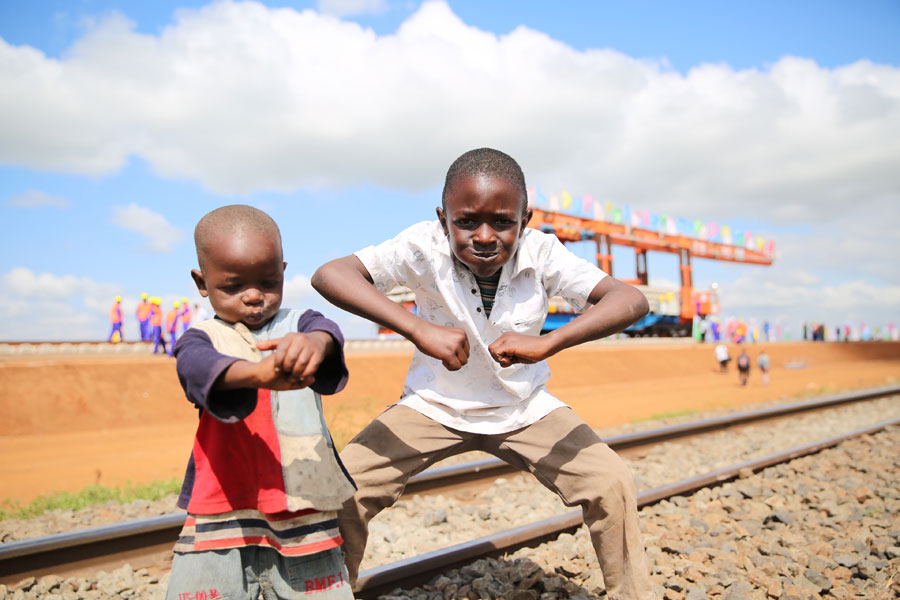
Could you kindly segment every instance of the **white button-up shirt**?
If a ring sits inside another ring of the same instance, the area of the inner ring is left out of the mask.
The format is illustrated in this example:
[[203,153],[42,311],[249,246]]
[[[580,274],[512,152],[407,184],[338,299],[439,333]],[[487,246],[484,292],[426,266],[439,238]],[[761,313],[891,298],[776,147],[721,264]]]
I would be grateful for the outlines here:
[[545,388],[551,374],[545,360],[534,364],[516,364],[503,369],[489,354],[488,347],[507,330],[538,337],[548,311],[549,297],[562,296],[578,313],[586,307],[589,293],[607,275],[593,264],[573,254],[554,236],[526,227],[514,257],[503,267],[490,317],[485,316],[479,289],[473,274],[452,255],[449,241],[437,220],[413,225],[393,238],[355,253],[369,272],[377,289],[385,294],[398,285],[414,291],[418,316],[436,325],[461,328],[466,332],[470,347],[469,362],[457,371],[448,371],[440,361],[415,350],[400,403],[410,407],[448,427],[474,433],[496,434],[512,431],[534,423],[554,409],[565,405]]

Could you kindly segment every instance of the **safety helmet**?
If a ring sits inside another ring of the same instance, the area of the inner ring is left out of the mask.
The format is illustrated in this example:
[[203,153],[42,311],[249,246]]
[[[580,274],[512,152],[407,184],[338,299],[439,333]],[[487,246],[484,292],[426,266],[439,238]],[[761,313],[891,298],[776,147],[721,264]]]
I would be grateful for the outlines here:
[[161,303],[161,299],[158,297],[154,297],[151,299],[151,303],[156,305],[160,305]]
[[173,304],[174,308],[179,308],[180,306],[180,302],[176,300]]
[[117,295],[116,297],[115,295],[115,302],[117,303],[121,302],[122,299],[121,296]]
[[189,301],[187,297],[183,297],[182,300],[182,302],[186,305],[187,305]]
[[142,300],[144,300],[146,301],[148,297],[148,295],[146,292],[142,292],[140,296]]

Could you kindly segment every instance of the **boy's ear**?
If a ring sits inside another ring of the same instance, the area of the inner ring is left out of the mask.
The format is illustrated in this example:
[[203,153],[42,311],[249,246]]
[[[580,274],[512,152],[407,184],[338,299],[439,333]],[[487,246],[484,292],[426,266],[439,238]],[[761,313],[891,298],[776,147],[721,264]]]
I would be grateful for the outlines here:
[[519,238],[523,235],[524,231],[533,215],[533,209],[527,208],[524,213],[522,218],[521,229],[520,227]]
[[447,224],[445,215],[443,210],[440,206],[436,208],[436,213],[443,230],[445,234],[449,236],[449,232]]
[[205,280],[201,272],[197,269],[192,269],[191,272],[192,279],[194,280],[196,286],[201,297],[208,297],[208,292],[206,288]]

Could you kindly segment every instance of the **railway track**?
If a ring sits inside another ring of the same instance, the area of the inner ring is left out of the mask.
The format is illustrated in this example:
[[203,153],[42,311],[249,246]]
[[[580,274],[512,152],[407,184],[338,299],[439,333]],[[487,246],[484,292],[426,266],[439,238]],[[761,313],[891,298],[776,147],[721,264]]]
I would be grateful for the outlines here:
[[[12,583],[28,576],[50,573],[65,575],[92,569],[109,569],[129,561],[134,565],[160,563],[168,554],[184,519],[182,512],[168,515],[0,545],[0,583]],[[578,511],[397,563],[364,571],[360,578],[358,596],[369,598],[399,586],[407,587],[455,564],[472,561],[479,557],[501,554],[576,530],[582,522]],[[608,438],[609,445],[621,453],[642,451],[653,444],[762,422],[768,419],[785,418],[805,412],[825,409],[900,393],[900,385],[796,403]],[[888,421],[877,425],[722,469],[643,492],[638,499],[642,507],[666,498],[732,479],[742,472],[753,471],[834,445],[851,436],[867,434],[895,423]],[[407,492],[411,494],[440,493],[481,480],[494,478],[508,472],[505,463],[492,459],[429,470],[412,479]]]

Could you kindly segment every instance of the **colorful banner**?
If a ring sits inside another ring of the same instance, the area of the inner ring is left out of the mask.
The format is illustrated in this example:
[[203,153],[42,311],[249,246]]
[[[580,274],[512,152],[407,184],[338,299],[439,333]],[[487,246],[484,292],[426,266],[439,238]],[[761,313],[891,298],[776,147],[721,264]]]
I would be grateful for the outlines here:
[[530,206],[556,212],[560,212],[587,219],[610,222],[614,224],[654,231],[669,235],[685,235],[694,238],[736,246],[774,256],[775,246],[773,241],[747,230],[735,230],[727,225],[695,219],[689,220],[679,217],[651,213],[645,209],[631,209],[630,205],[616,206],[611,202],[599,200],[588,194],[578,198],[565,189],[547,196],[538,188],[528,188],[528,201]]

